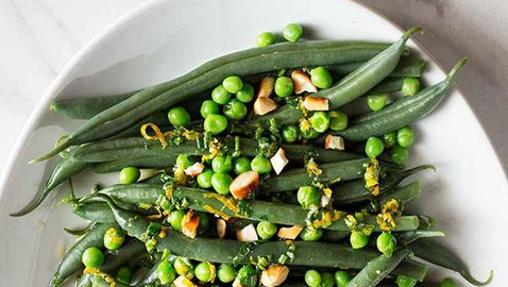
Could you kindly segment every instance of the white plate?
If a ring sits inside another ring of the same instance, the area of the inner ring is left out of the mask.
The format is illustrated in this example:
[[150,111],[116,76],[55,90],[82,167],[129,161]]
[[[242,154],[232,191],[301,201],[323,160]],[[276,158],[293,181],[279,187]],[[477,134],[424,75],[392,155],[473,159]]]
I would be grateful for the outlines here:
[[[47,92],[30,118],[17,147],[11,157],[1,183],[0,214],[0,275],[2,286],[45,286],[56,268],[63,246],[69,246],[74,239],[64,233],[63,227],[78,226],[79,222],[71,213],[67,205],[54,205],[65,194],[53,195],[36,212],[21,218],[12,218],[7,215],[26,204],[40,185],[44,174],[55,162],[27,165],[28,160],[49,150],[58,136],[76,126],[76,123],[50,114],[47,110],[49,102],[55,98],[115,94],[158,83],[187,71],[205,61],[228,52],[254,46],[256,35],[264,30],[279,31],[287,22],[299,22],[305,25],[307,33],[314,38],[337,39],[359,39],[393,41],[401,35],[400,30],[382,17],[355,3],[346,1],[278,0],[241,1],[237,0],[177,1],[160,0],[151,2],[118,21],[83,49],[64,69]],[[440,227],[447,232],[447,240],[470,266],[474,274],[483,278],[492,267],[497,271],[493,286],[508,286],[508,246],[505,241],[508,225],[506,210],[508,204],[507,181],[490,143],[471,110],[458,91],[454,91],[433,114],[417,124],[418,141],[412,151],[412,163],[434,163],[438,169],[437,174],[428,173],[423,176],[424,192],[418,206],[424,213],[439,219]],[[431,64],[425,80],[432,84],[445,77],[436,64]],[[92,176],[80,176],[76,178],[78,189],[85,190],[96,179]]]

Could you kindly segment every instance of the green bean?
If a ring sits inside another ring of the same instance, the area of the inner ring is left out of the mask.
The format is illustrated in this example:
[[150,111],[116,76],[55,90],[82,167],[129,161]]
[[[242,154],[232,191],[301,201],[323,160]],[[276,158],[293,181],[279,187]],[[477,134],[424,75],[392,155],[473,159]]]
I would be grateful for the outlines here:
[[409,245],[409,248],[414,252],[416,256],[426,261],[441,267],[449,269],[457,272],[472,285],[479,286],[484,286],[489,284],[493,278],[493,271],[491,271],[489,277],[484,281],[480,281],[474,278],[464,262],[452,251],[450,249],[434,240],[423,239],[414,242]]
[[308,42],[270,45],[266,47],[249,49],[217,58],[200,66],[192,71],[178,78],[143,90],[116,105],[111,107],[95,116],[74,132],[50,152],[38,158],[34,162],[45,160],[55,155],[69,146],[87,142],[111,136],[128,127],[154,112],[182,102],[192,95],[206,90],[216,85],[227,76],[233,74],[240,76],[288,68],[293,68],[314,65],[334,64],[364,61],[378,53],[387,45],[360,42],[309,41]]
[[50,110],[71,119],[88,119],[105,110],[108,108],[113,106],[124,100],[137,93],[137,91],[119,95],[110,96],[94,97],[87,97],[70,99],[56,100],[50,104]]
[[[354,180],[341,183],[332,186],[334,203],[341,205],[345,205],[367,200],[372,199],[372,194],[365,186],[365,182],[362,178],[361,180]],[[383,193],[394,188],[406,178],[420,171],[427,169],[434,169],[433,165],[422,165],[411,169],[405,170],[393,170],[387,173],[385,177],[380,177],[380,192]],[[414,183],[406,187],[415,190],[420,190],[421,188],[419,183]]]
[[388,78],[384,80],[367,92],[365,95],[371,95],[389,93],[394,93],[400,91],[400,90],[402,86],[403,78],[396,77],[398,78]]
[[431,230],[420,229],[416,230],[398,233],[398,237],[401,242],[405,245],[409,245],[417,240],[425,238],[438,237],[444,237],[445,233],[441,231],[435,230]]
[[83,251],[90,247],[98,247],[102,246],[103,238],[104,235],[107,230],[112,227],[119,227],[114,223],[108,223],[106,224],[98,224],[92,229],[83,237],[77,242],[66,252],[59,265],[49,285],[49,286],[54,287],[59,286],[70,276],[74,273],[78,271],[82,267],[81,258]]
[[170,167],[174,165],[176,161],[176,156],[161,160],[160,156],[153,156],[149,157],[136,157],[116,160],[108,162],[104,162],[98,163],[93,165],[93,168],[96,173],[105,173],[116,172],[126,167],[133,166],[140,168],[151,168],[162,169]]
[[67,158],[62,158],[57,164],[46,183],[40,188],[38,190],[32,200],[24,207],[20,210],[16,212],[10,214],[10,216],[14,216],[16,217],[25,215],[32,211],[40,205],[49,194],[53,190],[61,184],[72,176],[85,168],[89,164],[75,160],[72,156],[72,152]]
[[[292,225],[298,224],[305,225],[305,221],[307,214],[300,206],[289,204],[254,200],[250,203],[251,214],[246,218],[257,221],[265,220],[275,224]],[[134,185],[115,185],[101,190],[100,193],[106,195],[118,203],[136,204],[137,203],[154,204],[160,196],[164,195],[164,191],[160,185],[132,184]],[[231,217],[243,217],[231,210],[213,193],[200,189],[184,187],[178,187],[173,190],[173,198],[184,198],[190,203],[189,207],[198,211],[207,212],[218,210]],[[418,217],[414,216],[401,216],[395,218],[396,222],[395,231],[413,230],[418,228],[419,222]],[[346,224],[344,219],[340,219],[324,229],[338,231],[349,232],[350,230]],[[375,217],[369,217],[366,222],[375,226],[376,231],[380,230],[376,222]],[[239,204],[233,200],[232,204]]]
[[[426,67],[426,62],[414,56],[403,56],[400,60],[396,67],[388,76],[392,78],[411,77],[421,77],[425,71]],[[335,77],[340,76],[346,75],[352,72],[360,67],[363,63],[359,62],[346,64],[326,66],[326,67]]]
[[79,277],[77,283],[76,281],[75,287],[110,287],[110,284],[105,281],[101,276],[94,274],[88,273],[84,273]]
[[74,204],[72,209],[73,213],[86,220],[102,223],[112,223],[116,222],[114,216],[111,211],[107,204],[103,202],[92,201],[90,202],[85,202]]
[[450,88],[457,73],[466,63],[466,59],[461,59],[453,68],[447,76],[446,79],[439,83],[423,90],[414,96],[404,97],[380,111],[369,113],[352,120],[352,123],[346,130],[336,133],[350,140],[357,141],[365,140],[371,136],[380,136],[403,127],[425,116],[434,110],[445,96],[449,88]]
[[69,228],[64,228],[64,231],[69,234],[76,236],[82,236],[89,232],[95,223],[90,223],[85,226],[85,227],[73,229]]
[[[331,88],[319,91],[315,96],[328,98],[330,109],[335,109],[344,105],[354,100],[367,92],[389,75],[395,68],[401,56],[405,49],[405,43],[413,33],[420,31],[420,28],[414,27],[405,32],[399,41],[396,42],[349,74]],[[284,124],[291,124],[296,122],[302,117],[302,113],[298,110],[288,105],[280,107],[277,111],[254,119],[251,125],[265,122],[273,118]]]
[[371,261],[348,283],[347,287],[371,287],[375,286],[387,276],[409,255],[410,251],[404,248],[398,250],[393,254],[389,257],[384,255],[380,255],[376,258]]

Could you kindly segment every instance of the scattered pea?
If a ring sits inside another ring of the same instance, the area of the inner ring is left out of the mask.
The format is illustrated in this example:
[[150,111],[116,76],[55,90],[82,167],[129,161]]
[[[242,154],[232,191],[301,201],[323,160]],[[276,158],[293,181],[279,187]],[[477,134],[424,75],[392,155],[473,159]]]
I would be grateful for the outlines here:
[[396,238],[392,234],[387,232],[383,232],[377,237],[376,244],[378,250],[385,255],[389,257],[391,257],[395,249],[397,242]]
[[420,82],[417,78],[411,77],[406,77],[403,81],[401,89],[403,95],[410,96],[412,96],[416,94],[420,89]]
[[353,249],[359,249],[363,248],[367,246],[369,241],[369,236],[368,236],[361,232],[357,231],[353,231],[350,236],[350,243]]
[[169,121],[173,126],[177,127],[182,126],[190,122],[191,118],[190,114],[184,108],[180,106],[176,106],[176,107],[171,108],[168,113],[168,117]]
[[159,280],[161,284],[171,284],[174,280],[176,276],[175,268],[174,268],[168,260],[163,260],[157,267],[157,277]]
[[234,166],[233,168],[236,175],[238,175],[251,170],[250,164],[250,160],[248,158],[244,157],[239,157],[234,160]]
[[316,241],[320,239],[323,235],[323,230],[321,229],[316,228],[307,226],[307,227],[304,228],[300,234],[301,239],[302,239],[305,241]]
[[319,206],[321,198],[320,192],[319,191],[316,187],[312,186],[303,186],[298,189],[297,195],[297,199],[301,206],[305,209],[309,209],[312,207]]
[[211,100],[205,100],[201,105],[200,109],[200,113],[203,118],[206,119],[207,116],[211,114],[218,114],[220,113],[220,109],[218,104],[215,101]]
[[214,173],[211,178],[211,182],[212,186],[216,192],[220,194],[225,195],[229,194],[229,188],[233,180],[231,176],[229,174],[225,173]]
[[258,172],[260,174],[268,174],[272,171],[272,167],[269,159],[261,155],[257,155],[259,156],[254,157],[250,164],[251,168],[251,170]]
[[194,271],[196,278],[200,281],[204,283],[207,283],[212,282],[215,276],[214,272],[215,268],[211,263],[207,262],[200,262],[196,267]]
[[389,148],[393,146],[397,143],[397,136],[396,132],[392,132],[385,134],[383,137],[384,146],[387,148]]
[[365,152],[369,158],[374,158],[378,157],[382,153],[384,149],[384,145],[382,140],[376,137],[370,137],[367,141],[365,147]]
[[330,123],[330,118],[328,114],[328,113],[320,111],[321,112],[316,112],[310,117],[309,122],[310,122],[312,127],[315,131],[319,133],[323,133],[327,130],[328,130]]
[[413,278],[402,275],[398,275],[396,278],[395,283],[396,283],[398,287],[412,287],[416,286],[417,282],[417,280]]
[[182,227],[182,221],[185,215],[185,212],[182,210],[175,210],[171,212],[168,218],[168,221],[172,228],[177,231],[181,231]]
[[269,239],[273,237],[277,232],[277,225],[273,223],[266,221],[263,220],[258,223],[256,229],[258,234],[261,239]]
[[318,68],[311,69],[309,73],[310,73],[311,81],[315,86],[321,89],[327,89],[331,87],[333,83],[333,79],[332,76],[328,70],[323,67],[316,67]]
[[325,272],[321,274],[321,282],[319,286],[322,287],[333,287],[335,284],[334,275],[330,273],[326,272]]
[[254,97],[254,89],[252,85],[247,83],[245,83],[242,88],[241,90],[236,93],[236,98],[240,101],[244,103],[248,103],[252,101]]
[[301,25],[297,23],[289,23],[283,30],[283,37],[287,40],[291,42],[295,42],[297,41],[302,37],[303,33],[303,29]]
[[125,240],[125,234],[121,229],[113,227],[112,227],[108,229],[104,235],[103,241],[104,247],[105,247],[109,250],[116,250],[120,248],[123,244]]
[[185,169],[189,167],[193,164],[188,154],[179,154],[176,159],[175,164],[175,166],[179,169]]
[[213,158],[212,163],[212,168],[215,173],[228,173],[232,170],[233,166],[232,162],[233,160],[231,155],[218,155]]
[[286,76],[281,76],[276,79],[274,86],[274,90],[276,95],[280,97],[286,97],[292,94],[293,92],[293,84],[292,79]]
[[398,144],[402,147],[406,147],[406,148],[410,146],[414,143],[415,136],[413,131],[412,129],[408,127],[406,127],[399,129],[397,132],[397,140]]
[[211,96],[213,101],[220,105],[224,105],[225,104],[230,100],[231,96],[231,94],[221,85],[218,86],[212,90]]
[[223,111],[224,115],[230,119],[235,120],[240,120],[242,119],[246,116],[248,111],[246,105],[242,102],[237,99],[232,99],[224,106]]
[[407,148],[403,148],[397,144],[391,148],[390,151],[392,161],[397,164],[401,165],[405,165],[405,164],[407,161],[409,156],[409,152]]
[[232,283],[236,276],[236,271],[235,269],[232,265],[228,264],[221,264],[217,272],[217,276],[220,282],[221,281],[223,283]]
[[352,279],[351,275],[348,272],[340,270],[341,271],[338,271],[334,274],[335,280],[337,287],[346,287],[348,284]]
[[212,187],[211,180],[212,177],[214,173],[213,170],[209,169],[205,169],[202,173],[197,176],[197,182],[199,187],[201,188],[208,189],[208,188]]
[[245,265],[240,268],[238,272],[237,277],[240,282],[241,286],[246,287],[253,287],[257,286],[258,280],[258,278],[256,270],[253,266],[247,265]]
[[241,90],[243,86],[243,82],[241,78],[235,75],[234,75],[226,77],[223,81],[222,84],[222,85],[225,90],[230,93],[235,94]]
[[344,113],[340,111],[331,111],[330,113],[329,111],[330,123],[330,128],[334,131],[341,131],[347,128],[348,124],[348,116]]
[[90,247],[86,249],[82,255],[82,262],[86,268],[97,268],[101,266],[104,262],[105,257],[101,250],[96,247]]
[[388,98],[388,95],[386,94],[382,94],[378,95],[369,95],[367,98],[367,103],[369,107],[372,111],[378,111],[382,109],[386,106]]
[[211,133],[211,134],[216,135],[221,133],[226,130],[228,125],[228,121],[226,117],[225,117],[221,115],[211,114],[206,117],[206,118],[204,122],[204,130]]
[[274,34],[270,32],[263,32],[257,36],[257,46],[259,47],[263,47],[274,44],[276,42],[276,38]]
[[305,283],[310,287],[319,287],[321,283],[321,276],[319,272],[315,270],[307,270],[304,276]]
[[119,176],[119,183],[122,184],[131,184],[137,182],[140,176],[140,172],[138,168],[134,167],[125,167],[120,171]]
[[181,258],[180,256],[176,258],[173,264],[174,264],[174,268],[177,274],[185,276],[187,274],[192,271],[193,267],[192,264],[188,258],[182,257]]
[[293,143],[297,141],[299,137],[300,132],[299,128],[293,125],[286,125],[288,126],[284,126],[282,130],[282,136],[285,142],[289,143]]

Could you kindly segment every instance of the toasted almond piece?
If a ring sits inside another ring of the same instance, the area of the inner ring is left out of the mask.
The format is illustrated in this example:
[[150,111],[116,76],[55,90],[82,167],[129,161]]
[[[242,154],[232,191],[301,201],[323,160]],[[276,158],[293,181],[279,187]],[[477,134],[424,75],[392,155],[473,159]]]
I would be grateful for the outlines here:
[[328,197],[323,195],[322,197],[321,195],[320,203],[321,207],[325,207],[328,206],[329,202],[330,204],[331,198],[332,197]]
[[325,137],[325,141],[324,145],[325,149],[341,150],[345,150],[345,148],[344,139],[340,136],[334,136],[330,134],[329,134]]
[[280,285],[286,280],[289,273],[289,268],[283,265],[272,265],[261,273],[260,280],[261,284],[266,287],[276,287]]
[[184,172],[186,175],[194,177],[202,173],[205,167],[202,163],[198,162],[196,162],[191,166],[187,167],[184,171]]
[[199,225],[199,215],[193,210],[189,210],[183,218],[182,221],[182,233],[187,236],[191,238],[195,238],[196,237]]
[[254,241],[258,240],[258,236],[255,228],[253,224],[252,223],[239,230],[236,232],[237,238],[240,241]]
[[254,103],[253,109],[255,114],[258,115],[264,115],[276,109],[277,108],[277,104],[270,98],[264,97],[258,97]]
[[232,287],[243,287],[243,286],[240,281],[238,277],[237,276],[232,284]]
[[178,287],[198,287],[193,282],[184,276],[183,275],[179,275],[173,282],[173,286]]
[[263,97],[268,98],[271,94],[273,91],[275,79],[272,77],[265,77],[261,80],[259,88],[257,95],[257,98],[261,98]]
[[230,191],[234,198],[240,200],[247,198],[253,190],[254,191],[258,186],[260,181],[259,178],[259,174],[255,171],[247,171],[237,176],[233,181],[230,186]]
[[303,226],[299,225],[295,225],[291,227],[281,227],[278,232],[277,235],[279,238],[285,239],[289,239],[293,240],[297,238],[297,237],[304,228]]
[[293,82],[294,90],[295,94],[301,94],[305,92],[310,93],[315,93],[318,91],[317,87],[313,84],[312,83],[310,78],[307,73],[301,70],[296,70],[291,73],[291,78]]
[[311,111],[328,111],[329,109],[329,100],[326,98],[322,97],[306,96],[303,102],[303,105],[306,110]]
[[224,238],[226,234],[226,230],[227,224],[225,220],[220,218],[216,220],[216,226],[217,234],[220,239],[222,239]]
[[285,150],[283,148],[279,148],[277,152],[270,159],[271,164],[273,168],[277,175],[279,175],[282,171],[284,167],[288,164],[289,160],[287,159]]

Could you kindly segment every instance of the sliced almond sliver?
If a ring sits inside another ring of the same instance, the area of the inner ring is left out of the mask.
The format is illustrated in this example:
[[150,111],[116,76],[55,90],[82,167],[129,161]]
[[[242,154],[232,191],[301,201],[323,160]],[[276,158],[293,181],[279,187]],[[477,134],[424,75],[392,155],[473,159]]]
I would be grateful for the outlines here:
[[199,215],[193,210],[189,210],[183,218],[182,221],[182,233],[187,236],[191,238],[195,238],[196,237],[199,225]]
[[288,277],[289,271],[288,267],[287,267],[283,265],[272,265],[261,273],[260,280],[261,284],[266,287],[276,287],[282,284],[287,278]]
[[184,171],[184,172],[186,175],[194,177],[202,173],[205,167],[202,163],[198,162],[196,162],[191,166],[187,167]]
[[325,149],[342,150],[340,151],[345,150],[345,148],[344,139],[340,136],[334,136],[330,134],[325,137],[325,143],[324,145]]
[[291,78],[293,82],[294,90],[295,94],[301,94],[305,92],[310,93],[315,93],[318,91],[317,87],[313,84],[312,83],[310,78],[307,73],[306,73],[301,70],[296,70],[291,73]]
[[258,236],[255,228],[253,224],[252,223],[237,231],[236,236],[237,234],[237,239],[240,241],[256,241],[258,240]]
[[225,237],[226,233],[227,224],[225,220],[218,218],[216,222],[216,226],[217,234],[220,239],[222,239]]
[[263,97],[268,98],[271,94],[273,91],[275,79],[272,77],[265,77],[261,80],[259,88],[257,95],[257,98]]
[[279,175],[282,171],[289,161],[286,156],[285,150],[283,148],[279,148],[278,150],[273,157],[270,158],[270,161],[273,168],[276,174]]
[[237,176],[233,181],[230,186],[230,191],[234,198],[238,200],[242,200],[243,199],[248,198],[252,191],[254,191],[259,185],[260,180],[259,179],[259,174],[255,171],[247,171]]
[[292,240],[296,239],[301,232],[304,228],[303,226],[299,225],[295,225],[291,227],[281,227],[276,235],[280,238],[284,239],[288,239]]
[[310,96],[306,96],[303,103],[304,108],[309,111],[328,111],[329,109],[329,101],[327,98]]
[[258,115],[264,115],[269,113],[277,108],[277,104],[271,98],[263,97],[258,97],[254,103],[253,109],[255,114]]

